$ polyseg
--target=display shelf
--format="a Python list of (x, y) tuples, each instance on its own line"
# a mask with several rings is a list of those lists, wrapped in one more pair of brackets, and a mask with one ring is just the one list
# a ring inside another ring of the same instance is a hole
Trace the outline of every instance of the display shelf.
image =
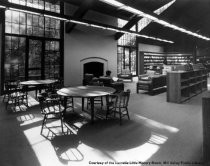
[(205, 55), (196, 56), (196, 63), (203, 63), (204, 65), (208, 70), (209, 73), (210, 71), (210, 56), (207, 54), (203, 54)]
[(150, 55), (144, 54), (144, 59), (143, 57), (144, 61), (143, 59), (144, 67), (144, 71), (149, 70), (153, 69), (151, 70), (157, 69), (158, 71), (158, 66), (162, 66), (165, 57), (161, 55), (160, 56), (158, 55)]
[(182, 72), (178, 71), (168, 72), (167, 75), (167, 100), (168, 102), (181, 103), (201, 93), (206, 90), (207, 90), (207, 73), (205, 69), (200, 69), (202, 70), (190, 71), (184, 71)]
[(210, 56), (206, 55), (202, 56), (196, 56), (196, 62), (199, 63), (204, 63), (202, 62), (209, 64), (210, 64)]
[(194, 62), (194, 59), (192, 54), (168, 54), (166, 55), (167, 57), (167, 65), (177, 65), (186, 63), (190, 63)]
[(164, 53), (146, 52), (139, 52), (139, 74), (143, 74), (148, 70), (153, 70), (160, 71), (160, 70), (164, 64), (167, 65), (178, 65), (183, 64), (190, 63), (194, 62), (194, 58), (192, 54), (182, 53)]

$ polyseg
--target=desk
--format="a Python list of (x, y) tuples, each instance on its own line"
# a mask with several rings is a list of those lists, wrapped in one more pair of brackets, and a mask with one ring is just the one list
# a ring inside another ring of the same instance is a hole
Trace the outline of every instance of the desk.
[(63, 96), (64, 96), (64, 105), (66, 110), (66, 107), (67, 97), (78, 97), (83, 99), (84, 102), (84, 98), (90, 98), (91, 108), (91, 120), (92, 124), (94, 121), (94, 98), (97, 97), (106, 96), (115, 92), (115, 89), (110, 87), (96, 86), (75, 86), (77, 87), (73, 87), (63, 88), (57, 91), (57, 94)]
[(20, 82), (20, 85), (27, 86), (35, 86), (36, 88), (36, 99), (37, 97), (37, 87), (43, 85), (47, 85), (52, 84), (58, 81), (56, 80), (47, 79), (45, 80), (32, 80)]

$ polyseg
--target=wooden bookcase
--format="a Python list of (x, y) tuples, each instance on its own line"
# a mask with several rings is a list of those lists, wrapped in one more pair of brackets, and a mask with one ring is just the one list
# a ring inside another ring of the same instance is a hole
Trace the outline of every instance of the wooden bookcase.
[(146, 56), (145, 54), (144, 59), (144, 70), (149, 70), (150, 68), (150, 66), (159, 66), (163, 65), (163, 64), (165, 57), (162, 55), (150, 56)]
[(207, 92), (203, 95), (202, 100), (202, 111), (203, 127), (203, 158), (204, 166), (209, 166), (210, 164), (210, 160), (209, 156), (210, 152), (210, 110), (209, 112), (210, 108), (210, 93), (208, 92)]
[(208, 70), (209, 73), (210, 71), (210, 56), (206, 55), (202, 56), (196, 56), (196, 63), (201, 63), (205, 64), (205, 66)]
[(184, 53), (162, 53), (156, 52), (158, 53), (152, 52), (139, 52), (139, 74), (143, 74), (148, 70), (149, 70), (151, 66), (153, 66), (160, 67), (164, 65), (162, 64), (173, 65), (177, 65), (186, 63), (190, 63), (194, 62), (194, 58), (192, 54)]
[(190, 63), (194, 62), (194, 58), (192, 54), (167, 54), (167, 65), (177, 65), (185, 63)]
[(194, 96), (198, 95), (198, 94), (203, 92), (203, 91), (207, 90), (207, 71), (204, 69), (200, 69), (202, 70), (186, 71), (172, 71), (167, 73), (167, 102), (181, 103), (187, 100), (188, 100)]

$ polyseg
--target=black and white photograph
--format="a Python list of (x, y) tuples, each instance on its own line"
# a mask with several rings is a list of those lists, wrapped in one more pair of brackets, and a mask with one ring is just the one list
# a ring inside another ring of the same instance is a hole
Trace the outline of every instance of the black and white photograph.
[(210, 0), (0, 0), (0, 136), (0, 166), (210, 166), (210, 22)]

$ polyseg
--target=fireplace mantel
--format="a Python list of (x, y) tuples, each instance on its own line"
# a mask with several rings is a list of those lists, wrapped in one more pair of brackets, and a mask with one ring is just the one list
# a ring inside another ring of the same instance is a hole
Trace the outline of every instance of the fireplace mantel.
[(81, 59), (80, 62), (80, 81), (82, 82), (84, 74), (84, 64), (91, 62), (98, 62), (103, 63), (104, 68), (103, 72), (104, 70), (104, 74), (103, 74), (104, 76), (107, 69), (108, 71), (108, 60), (104, 58), (98, 57), (89, 57), (87, 58)]

